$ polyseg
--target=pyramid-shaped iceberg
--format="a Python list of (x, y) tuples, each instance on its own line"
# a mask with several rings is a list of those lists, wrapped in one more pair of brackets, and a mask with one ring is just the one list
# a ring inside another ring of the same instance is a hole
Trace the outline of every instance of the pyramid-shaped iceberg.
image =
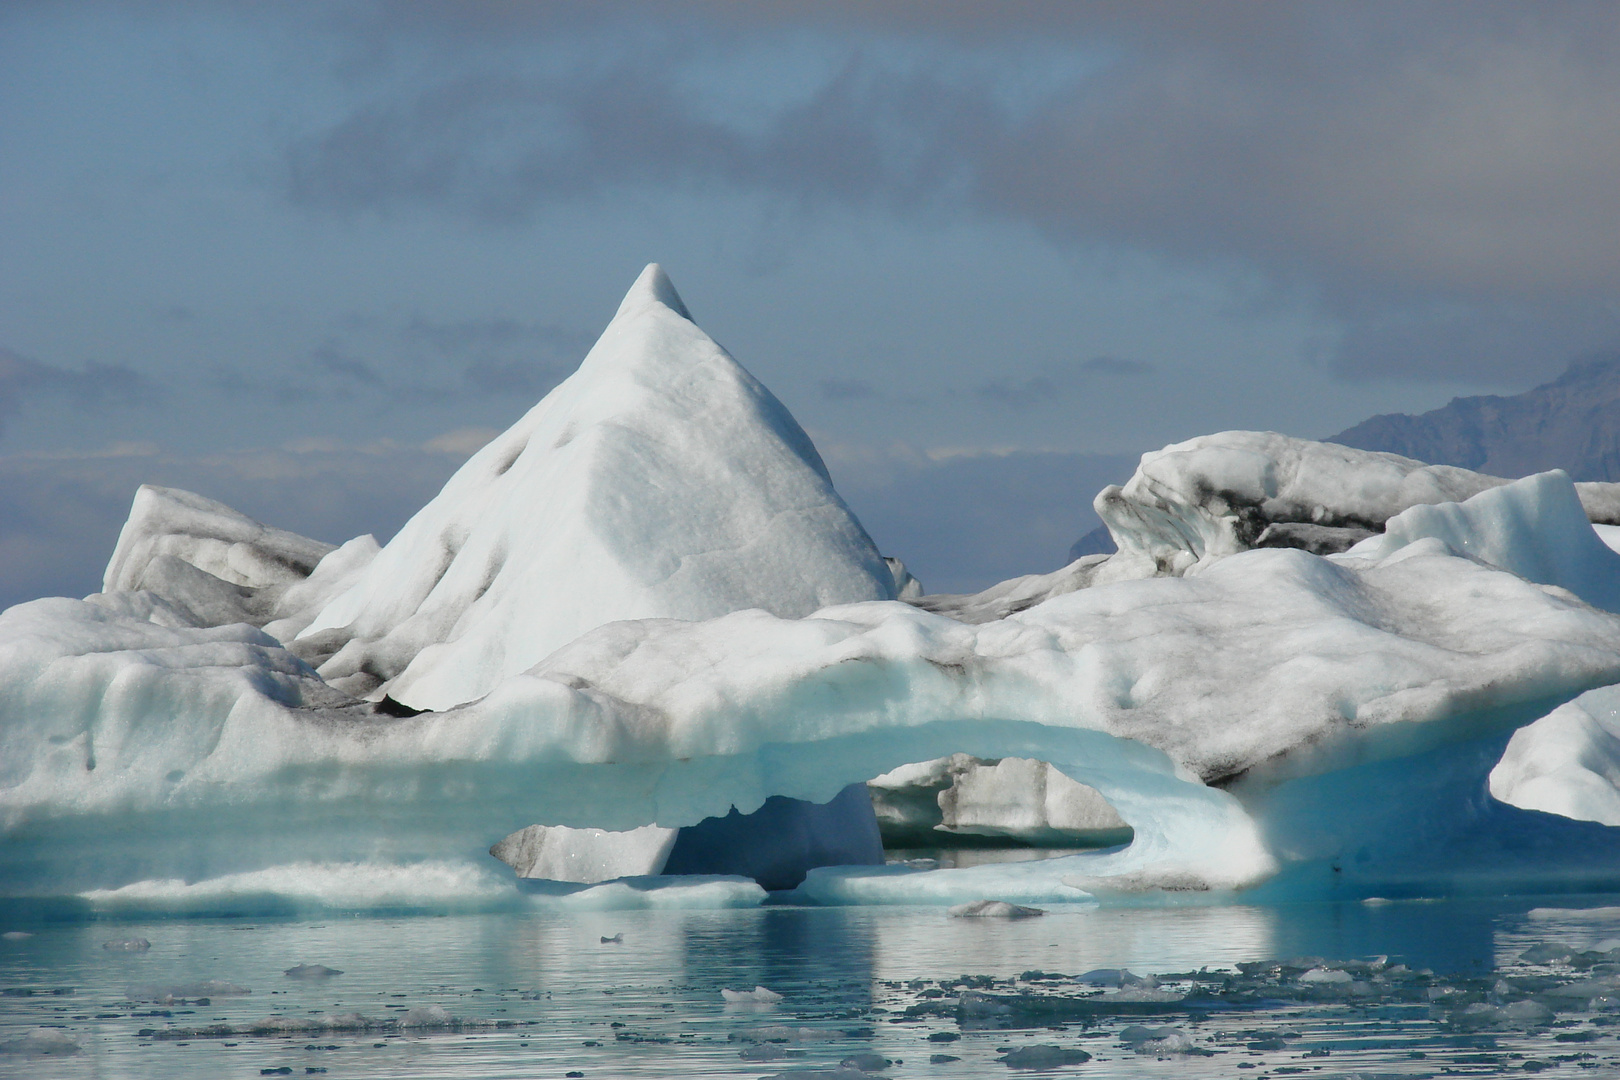
[(475, 699), (595, 627), (617, 620), (654, 618), (707, 619), (750, 607), (799, 618), (828, 605), (894, 597), (894, 578), (863, 528), (834, 491), (828, 472), (809, 438), (781, 403), (693, 322), (665, 273), (655, 264), (646, 267), (579, 368), (518, 422), (472, 457), (435, 498), (409, 521), (352, 587), (329, 603), (300, 635), (300, 648), (315, 657), (326, 680), (354, 693), (388, 697), (416, 709), (441, 709)]

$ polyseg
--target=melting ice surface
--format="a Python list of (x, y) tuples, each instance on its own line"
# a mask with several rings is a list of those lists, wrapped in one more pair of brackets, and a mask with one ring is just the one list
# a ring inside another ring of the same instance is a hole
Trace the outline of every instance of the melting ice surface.
[[(1601, 896), (1547, 899), (1090, 909), (1018, 920), (950, 919), (938, 908), (870, 907), (516, 914), (319, 921), (202, 920), (31, 925), (33, 937), (0, 942), (0, 1076), (214, 1078), (288, 1069), (291, 1075), (446, 1078), (768, 1076), (886, 1063), (866, 1076), (1006, 1077), (1015, 1061), (1089, 1054), (1072, 1076), (1484, 1076), (1550, 1069), (1606, 1075), (1620, 1068), (1620, 909)], [(723, 989), (761, 985), (781, 1001), (727, 1003)], [(103, 941), (133, 934), (151, 940), (146, 951), (105, 950)], [(321, 980), (287, 976), (299, 963), (341, 970)]]

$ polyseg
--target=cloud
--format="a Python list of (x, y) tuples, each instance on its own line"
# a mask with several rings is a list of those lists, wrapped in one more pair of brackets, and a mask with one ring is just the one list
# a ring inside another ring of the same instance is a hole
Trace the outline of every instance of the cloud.
[(1136, 468), (1136, 456), (1051, 452), (956, 451), (937, 457), (900, 446), (876, 453), (833, 444), (823, 448), (839, 490), (885, 554), (900, 557), (930, 592), (972, 592), (1017, 575), (1050, 572), (1066, 563), (1069, 546), (1100, 523), (1091, 506), (1095, 494), (1108, 484), (1125, 482)]
[(162, 396), (161, 386), (128, 366), (89, 361), (78, 371), (48, 365), (23, 356), (0, 345), (0, 427), (31, 398), (54, 396), (65, 398), (79, 406), (93, 409), (152, 403)]
[[(1139, 251), (1184, 264), (1261, 276), (1276, 288), (1309, 299), (1346, 327), (1346, 346), (1327, 358), (1342, 375), (1458, 377), (1483, 361), (1446, 335), (1509, 304), (1553, 341), (1564, 311), (1613, 305), (1620, 285), (1620, 8), (1604, 3), (1244, 3), (771, 4), (629, 5), (605, 15), (507, 5), (385, 5), (345, 24), (352, 55), (431, 55), (399, 79), (401, 60), (364, 100), (336, 121), (288, 140), (280, 161), (285, 196), (308, 209), (352, 215), (428, 207), (498, 223), (628, 186), (727, 188), (803, 206), (879, 207), (898, 214), (974, 214), (1034, 227), (1064, 246)], [(1368, 351), (1379, 326), (1418, 318), (1438, 304), (1458, 312), (1403, 363)], [(574, 42), (565, 60), (525, 61), (522, 47)]]
[(869, 381), (857, 379), (824, 379), (818, 384), (822, 397), (830, 401), (848, 401), (869, 400), (879, 395), (876, 389)]
[(1143, 361), (1107, 356), (1099, 356), (1085, 360), (1050, 363), (1041, 366), (1038, 374), (1024, 379), (1001, 378), (983, 383), (974, 388), (973, 393), (983, 401), (1022, 411), (1045, 405), (1056, 405), (1089, 391), (1103, 390), (1112, 380), (1148, 376), (1156, 370), (1152, 364)]

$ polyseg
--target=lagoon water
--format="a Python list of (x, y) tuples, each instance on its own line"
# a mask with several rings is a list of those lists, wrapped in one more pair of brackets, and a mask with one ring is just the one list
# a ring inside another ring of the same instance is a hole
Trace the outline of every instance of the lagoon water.
[[(1603, 953), (1620, 931), (1620, 897), (1054, 910), (1029, 920), (949, 919), (941, 908), (766, 908), (710, 911), (518, 912), (482, 915), (8, 924), (0, 952), (0, 1076), (187, 1079), (265, 1076), (519, 1078), (716, 1076), (755, 1077), (890, 1061), (872, 1076), (956, 1078), (1021, 1075), (1128, 1076), (1425, 1075), (1539, 1071), (1620, 1073), (1619, 1016), (1604, 993), (1620, 955)], [(1076, 986), (1069, 976), (1110, 967), (1160, 976), (1161, 988), (1100, 1009), (1073, 1005), (1112, 994)], [(1090, 1053), (1087, 1062), (1026, 1073), (1011, 1052), (1038, 1045)], [(783, 996), (777, 1004), (727, 1004), (720, 991), (760, 986)], [(291, 978), (284, 971), (302, 963), (342, 970), (326, 978)], [(1341, 974), (1302, 976), (1314, 966), (1371, 957)], [(107, 949), (104, 943), (148, 939), (150, 949)]]

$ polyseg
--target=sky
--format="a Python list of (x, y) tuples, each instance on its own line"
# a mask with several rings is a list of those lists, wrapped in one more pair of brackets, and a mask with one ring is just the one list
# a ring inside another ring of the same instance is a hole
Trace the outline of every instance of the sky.
[(1141, 452), (1207, 432), (1250, 427), (1321, 439), (1379, 412), (1429, 410), (1458, 395), (1520, 392), (1620, 343), (1620, 10), (1614, 3), (1228, 2), (545, 3), (485, 2), (11, 3), (0, 5), (0, 602), (94, 591), (138, 483), (186, 486), (276, 525), (334, 542), (368, 531), (385, 541), (484, 439), (514, 421), (579, 362), (644, 264), (663, 263), (698, 322), (781, 398), (815, 439), (841, 491), (885, 552), (905, 559), (931, 591), (958, 591), (1062, 565), (1102, 485), (1126, 480)]

